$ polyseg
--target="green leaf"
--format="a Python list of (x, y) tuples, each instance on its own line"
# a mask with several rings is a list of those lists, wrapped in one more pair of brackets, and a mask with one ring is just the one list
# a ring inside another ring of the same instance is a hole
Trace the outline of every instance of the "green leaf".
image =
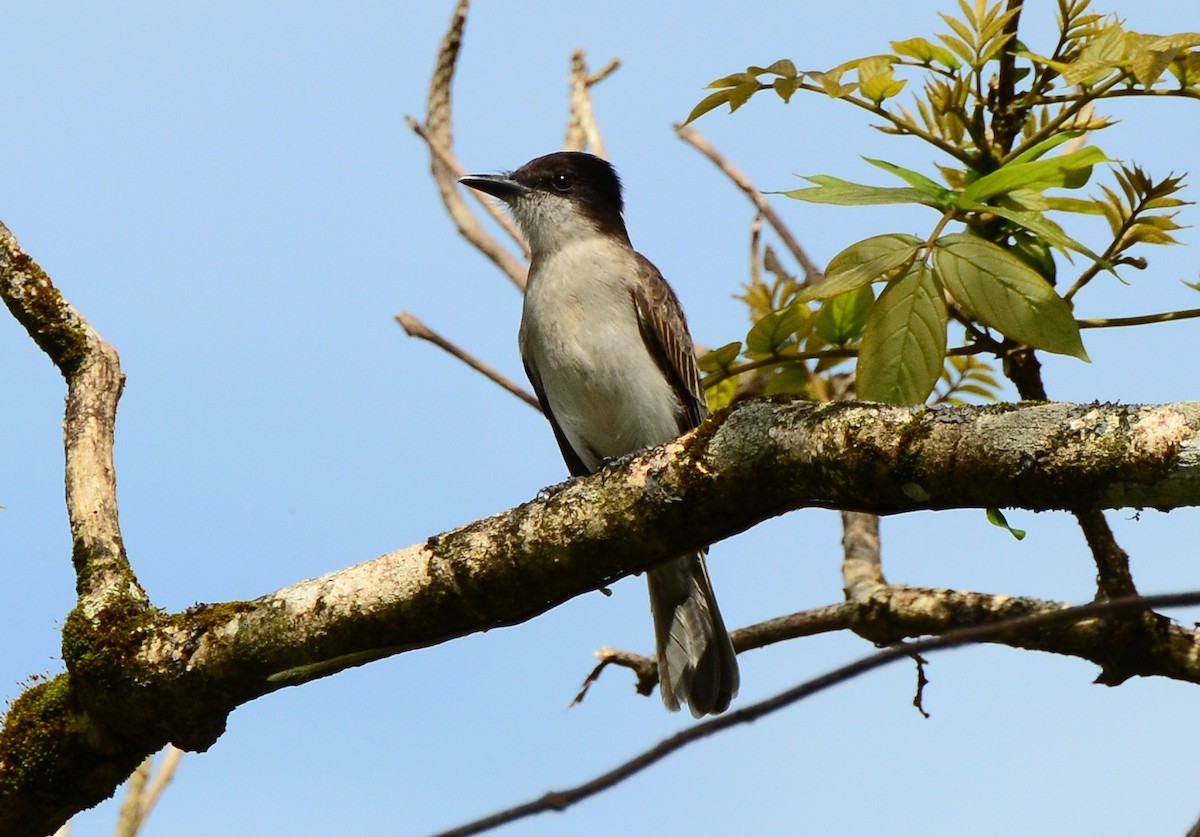
[(733, 402), (737, 388), (737, 381), (736, 377), (725, 378), (713, 385), (705, 386), (706, 402), (709, 412), (714, 412), (728, 406)]
[(914, 58), (924, 64), (939, 63), (952, 70), (959, 67), (960, 63), (951, 52), (942, 47), (937, 46), (923, 38), (911, 38), (903, 41), (893, 41), (889, 44), (898, 55)]
[(741, 341), (734, 341), (707, 352), (698, 358), (698, 367), (700, 371), (708, 373), (723, 372), (733, 365), (741, 352), (742, 346)]
[(1039, 235), (1052, 245), (1064, 251), (1074, 250), (1101, 264), (1106, 269), (1110, 268), (1109, 263), (1080, 242), (1066, 235), (1058, 225), (1036, 212), (1028, 212), (1001, 206), (988, 205), (976, 207), (976, 211), (985, 211), (1006, 219)]
[(859, 59), (856, 66), (859, 89), (863, 96), (877, 103), (899, 94), (905, 85), (906, 81), (894, 79), (892, 66), (895, 56), (877, 55)]
[(1180, 50), (1189, 49), (1200, 46), (1200, 32), (1183, 32), (1160, 37), (1148, 44), (1148, 48), (1156, 50)]
[(979, 321), (1009, 337), (1032, 347), (1089, 360), (1080, 338), (1079, 329), (1070, 307), (1039, 274), (1014, 255), (993, 243), (967, 234), (951, 234), (937, 240), (934, 250), (934, 267), (938, 278), (955, 299)]
[(768, 376), (763, 389), (764, 396), (805, 394), (809, 392), (812, 379), (808, 370), (801, 364), (788, 364), (778, 369), (775, 374)]
[(922, 404), (933, 390), (942, 372), (946, 346), (946, 327), (948, 316), (942, 290), (924, 262), (917, 262), (901, 277), (889, 283), (870, 311), (858, 359), (856, 384), (858, 396), (864, 400), (898, 404)]
[(895, 97), (901, 93), (906, 84), (906, 80), (893, 78), (890, 74), (885, 75), (881, 74), (872, 77), (869, 81), (860, 82), (859, 89), (863, 96), (878, 104), (886, 99)]
[(740, 72), (715, 80), (707, 85), (708, 88), (712, 88), (733, 87), (745, 84), (753, 84), (757, 83), (757, 76), (749, 72)]
[(1049, 244), (1044, 239), (1024, 231), (1015, 231), (1011, 235), (1013, 253), (1052, 285), (1056, 283), (1056, 264)]
[(743, 345), (737, 340), (703, 354), (698, 360), (698, 368), (707, 375), (704, 385), (707, 404), (710, 412), (715, 411), (729, 405), (736, 394), (737, 384), (736, 376), (725, 377), (713, 384), (708, 383), (707, 379), (714, 375), (727, 373), (737, 360)]
[(1082, 135), (1084, 132), (1076, 130), (1058, 132), (1040, 142), (1022, 151), (1008, 162), (1012, 164), (1025, 163), (1035, 161), (1051, 150)]
[(787, 78), (797, 78), (798, 72), (794, 63), (789, 59), (781, 59), (764, 68), (755, 66), (749, 67), (747, 72), (756, 75), (771, 74)]
[(1161, 50), (1140, 48), (1133, 51), (1130, 65), (1133, 73), (1138, 82), (1145, 88), (1151, 88), (1175, 58), (1177, 51), (1173, 49)]
[(690, 123), (706, 113), (730, 101), (731, 89), (722, 89), (707, 96), (693, 108), (685, 121), (685, 124)]
[(904, 204), (915, 204), (938, 207), (938, 203), (931, 200), (926, 193), (916, 189), (899, 187), (889, 188), (859, 184), (826, 175), (816, 175), (803, 177), (818, 186), (781, 192), (787, 197), (808, 202), (848, 206)]
[(875, 166), (891, 173), (908, 183), (914, 188), (924, 193), (934, 200), (938, 206), (945, 206), (950, 192), (935, 181), (919, 173), (882, 160), (864, 157), (865, 161)]
[(869, 238), (849, 246), (835, 256), (827, 265), (825, 278), (806, 289), (801, 295), (800, 300), (805, 302), (817, 299), (826, 299), (858, 288), (885, 277), (888, 272), (915, 258), (922, 242), (914, 236), (903, 234), (884, 234)]
[(1085, 183), (1093, 165), (1110, 161), (1096, 146), (1089, 146), (1064, 155), (1025, 162), (1011, 162), (973, 182), (960, 195), (962, 200), (970, 202), (982, 202), (1000, 194), (1026, 188), (1041, 190), (1055, 187), (1078, 188)]
[(810, 313), (804, 306), (793, 304), (783, 309), (770, 312), (759, 320), (751, 329), (746, 338), (746, 354), (750, 357), (767, 357), (777, 354), (794, 341), (795, 334), (804, 324)]
[(819, 338), (832, 345), (843, 345), (857, 339), (860, 335), (866, 323), (868, 314), (875, 297), (871, 287), (867, 284), (858, 288), (827, 299), (821, 308), (816, 321), (815, 330)]
[(853, 92), (856, 88), (856, 84), (852, 83), (843, 84), (840, 79), (844, 72), (844, 67), (827, 72), (809, 72), (805, 74), (809, 80), (820, 86), (825, 94), (832, 98), (839, 98)]
[(1025, 530), (1015, 528), (1009, 525), (1003, 513), (998, 508), (987, 508), (986, 515), (988, 522), (997, 527), (1005, 529), (1018, 541), (1022, 540), (1027, 536)]
[(790, 102), (790, 98), (803, 83), (802, 79), (798, 78), (791, 78), (781, 77), (774, 80), (772, 87), (782, 100), (786, 103)]

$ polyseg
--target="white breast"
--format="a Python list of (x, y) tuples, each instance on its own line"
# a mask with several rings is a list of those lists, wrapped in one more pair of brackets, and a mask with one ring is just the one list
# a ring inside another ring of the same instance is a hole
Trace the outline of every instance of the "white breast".
[(527, 286), (520, 335), (521, 355), (540, 380), (552, 414), (581, 460), (592, 470), (607, 460), (670, 440), (679, 434), (680, 404), (677, 395), (644, 343), (631, 290), (636, 280), (636, 265), (629, 250), (607, 239), (593, 236), (561, 248), (537, 264)]

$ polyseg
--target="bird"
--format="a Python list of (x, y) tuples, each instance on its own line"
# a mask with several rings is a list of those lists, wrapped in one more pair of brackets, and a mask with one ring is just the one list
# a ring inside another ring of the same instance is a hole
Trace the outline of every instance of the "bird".
[[(459, 183), (502, 200), (509, 209), (530, 248), (531, 257), (519, 331), (519, 347), (525, 370), (572, 476), (584, 476), (621, 457), (672, 440), (698, 426), (708, 411), (691, 338), (679, 300), (655, 265), (633, 248), (624, 220), (623, 186), (612, 164), (589, 153), (564, 151), (541, 156), (508, 173), (467, 175)], [(685, 702), (695, 718), (725, 711), (739, 689), (739, 665), (712, 588), (705, 560), (706, 549), (658, 565), (647, 572), (662, 703), (675, 712)]]

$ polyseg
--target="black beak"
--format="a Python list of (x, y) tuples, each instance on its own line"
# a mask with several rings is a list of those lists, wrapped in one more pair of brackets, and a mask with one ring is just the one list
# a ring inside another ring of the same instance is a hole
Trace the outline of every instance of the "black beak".
[(460, 184), (486, 193), (506, 201), (510, 200), (524, 191), (524, 187), (507, 175), (468, 175), (459, 179)]

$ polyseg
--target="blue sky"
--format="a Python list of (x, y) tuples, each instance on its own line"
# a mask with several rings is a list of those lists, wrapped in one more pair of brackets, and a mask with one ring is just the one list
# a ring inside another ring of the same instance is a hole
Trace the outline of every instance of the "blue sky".
[[(455, 233), (437, 201), (424, 150), (402, 119), (421, 112), (437, 43), (452, 10), (450, 3), (29, 5), (5, 10), (1, 218), (121, 356), (128, 381), (119, 416), (116, 459), (124, 536), (139, 578), (160, 607), (251, 597), (358, 562), (525, 500), (566, 474), (547, 426), (532, 410), (435, 349), (404, 337), (392, 316), (406, 309), (518, 380), (518, 294)], [(724, 833), (1064, 834), (1183, 833), (1200, 810), (1194, 775), (1196, 686), (1138, 679), (1114, 690), (1090, 684), (1097, 670), (1084, 662), (985, 647), (938, 655), (928, 670), (927, 721), (910, 706), (916, 675), (903, 665), (871, 674), (759, 723), (688, 749), (577, 809), (513, 825), (503, 834)], [(629, 677), (609, 671), (580, 708), (566, 709), (601, 644), (648, 650), (651, 630), (643, 581), (633, 578), (525, 624), (403, 655), (243, 706), (209, 754), (186, 757), (145, 835), (426, 833), (595, 775), (691, 721), (634, 694)], [(745, 277), (750, 206), (703, 159), (671, 134), (714, 77), (786, 56), (811, 69), (886, 49), (887, 40), (929, 34), (950, 2), (801, 4), (583, 3), (483, 3), (472, 13), (456, 90), (456, 153), (475, 172), (512, 168), (562, 142), (568, 55), (581, 45), (595, 67), (618, 55), (624, 67), (596, 90), (596, 112), (626, 188), (631, 236), (677, 288), (697, 340), (715, 346), (745, 335), (745, 311), (732, 297)], [(10, 581), (0, 588), (0, 680), (10, 698), (27, 675), (60, 671), (58, 631), (74, 594), (61, 484), (61, 378), (12, 320), (0, 328), (6, 397), (0, 419), (0, 559)], [(1020, 544), (973, 512), (910, 515), (884, 521), (884, 570), (896, 582), (1087, 601), (1095, 569), (1071, 520), (1061, 515), (1009, 514), (1030, 536)], [(787, 107), (764, 96), (733, 116), (713, 112), (698, 127), (764, 189), (793, 188), (796, 173), (879, 180), (862, 155), (929, 170), (934, 158), (916, 143), (885, 138), (849, 107), (800, 95)], [(791, 514), (714, 547), (710, 565), (724, 614), (734, 627), (840, 598), (837, 515), (814, 511)], [(1196, 399), (1192, 321), (1085, 337), (1093, 363), (1049, 357), (1045, 380), (1054, 399), (1150, 402)], [(1128, 102), (1115, 112), (1123, 122), (1097, 140), (1111, 157), (1142, 162), (1159, 174), (1200, 169), (1194, 103)], [(1109, 514), (1144, 592), (1194, 589), (1195, 512)], [(1183, 230), (1184, 247), (1148, 252), (1153, 266), (1126, 286), (1104, 277), (1079, 299), (1080, 316), (1111, 316), (1197, 306), (1196, 232)], [(930, 216), (896, 207), (861, 212), (774, 200), (818, 263), (867, 234), (928, 231)], [(743, 655), (742, 706), (872, 650), (862, 639), (834, 635)], [(1119, 6), (1131, 29), (1162, 33), (1200, 28), (1189, 3), (1161, 2)], [(77, 818), (76, 837), (110, 834), (117, 808), (110, 802)], [(1028, 11), (1030, 48), (1050, 30), (1052, 4), (1039, 0)]]

